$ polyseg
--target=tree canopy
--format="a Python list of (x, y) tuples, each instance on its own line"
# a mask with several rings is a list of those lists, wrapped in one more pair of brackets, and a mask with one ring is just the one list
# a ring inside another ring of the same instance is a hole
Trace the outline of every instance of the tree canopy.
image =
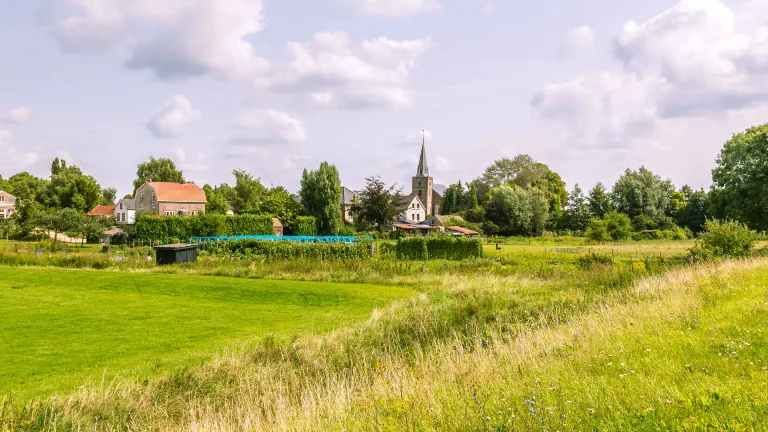
[(304, 170), (302, 175), (300, 197), (306, 211), (317, 219), (318, 225), (318, 232), (322, 235), (337, 235), (342, 225), (341, 201), (342, 193), (339, 173), (335, 166), (326, 162), (322, 162), (318, 170), (312, 171)]
[(763, 124), (746, 130), (733, 136), (730, 140), (726, 142), (716, 161), (717, 165), (712, 173), (714, 188), (719, 202), (722, 206), (723, 216), (741, 221), (753, 229), (768, 230), (768, 124)]
[(172, 160), (165, 158), (156, 159), (152, 155), (148, 161), (140, 164), (138, 164), (136, 178), (133, 183), (134, 191), (147, 182), (167, 182), (184, 183), (183, 172), (177, 169), (175, 164)]
[(654, 220), (659, 220), (665, 216), (670, 200), (670, 193), (675, 190), (670, 180), (664, 180), (643, 166), (636, 171), (627, 169), (614, 185), (612, 193), (612, 204), (616, 210), (627, 215), (631, 218), (639, 216), (646, 216)]
[(387, 187), (383, 181), (377, 176), (373, 176), (366, 179), (366, 186), (359, 194), (359, 202), (352, 206), (352, 211), (358, 220), (372, 224), (377, 224), (380, 231), (386, 225), (398, 217), (405, 209), (407, 204), (402, 193), (403, 188), (397, 189), (395, 185)]

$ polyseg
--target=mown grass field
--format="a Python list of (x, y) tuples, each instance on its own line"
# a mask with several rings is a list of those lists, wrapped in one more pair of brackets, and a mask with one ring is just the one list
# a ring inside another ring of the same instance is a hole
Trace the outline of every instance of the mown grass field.
[(249, 342), (269, 334), (285, 339), (304, 332), (323, 332), (367, 318), (375, 307), (385, 307), (393, 301), (414, 294), (406, 287), (247, 279), (216, 277), (38, 268), (2, 267), (0, 274), (0, 394), (14, 393), (16, 399), (50, 395), (55, 392), (68, 392), (89, 381), (109, 380), (117, 374), (150, 377), (188, 365), (201, 363), (230, 346)]

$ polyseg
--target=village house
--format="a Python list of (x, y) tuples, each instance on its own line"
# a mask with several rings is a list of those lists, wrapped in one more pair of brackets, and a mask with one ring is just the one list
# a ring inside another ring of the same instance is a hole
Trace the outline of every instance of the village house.
[(135, 223), (135, 217), (136, 213), (135, 208), (135, 199), (121, 199), (116, 205), (114, 210), (114, 214), (115, 220), (118, 224), (128, 224), (130, 225)]
[(424, 223), (426, 216), (426, 209), (424, 205), (420, 199), (416, 196), (407, 196), (406, 199), (407, 204), (405, 209), (401, 215), (401, 221), (412, 223)]
[(115, 211), (115, 205), (99, 205), (86, 214), (87, 216), (96, 217), (103, 217), (105, 218), (114, 217)]
[(341, 209), (343, 218), (345, 222), (349, 223), (353, 223), (354, 221), (353, 215), (351, 209), (353, 205), (357, 202), (358, 197), (356, 192), (352, 190), (342, 186)]
[(164, 216), (181, 215), (193, 215), (204, 214), (207, 201), (206, 195), (202, 188), (192, 183), (185, 184), (164, 182), (149, 182), (138, 188), (134, 196), (134, 203), (135, 211), (141, 213)]
[(16, 211), (15, 206), (16, 198), (9, 193), (2, 190), (0, 190), (0, 219), (5, 219), (9, 218)]

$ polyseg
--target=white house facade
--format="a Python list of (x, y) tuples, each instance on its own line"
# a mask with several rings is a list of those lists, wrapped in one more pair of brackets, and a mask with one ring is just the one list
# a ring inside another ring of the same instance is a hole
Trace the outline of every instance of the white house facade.
[(135, 200), (133, 199), (122, 199), (115, 205), (114, 215), (115, 221), (119, 224), (134, 224), (136, 219)]
[(424, 223), (426, 218), (427, 210), (421, 200), (416, 196), (411, 195), (411, 196), (406, 197), (408, 205), (402, 214), (402, 219), (405, 221), (415, 223)]
[(10, 217), (15, 211), (15, 206), (16, 198), (12, 195), (4, 191), (0, 190), (0, 219), (6, 219)]

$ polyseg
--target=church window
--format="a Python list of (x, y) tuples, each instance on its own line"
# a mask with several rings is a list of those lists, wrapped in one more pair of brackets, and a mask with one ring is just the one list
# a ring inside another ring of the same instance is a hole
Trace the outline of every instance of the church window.
[(422, 190), (419, 190), (418, 194), (421, 198), (422, 194)]

